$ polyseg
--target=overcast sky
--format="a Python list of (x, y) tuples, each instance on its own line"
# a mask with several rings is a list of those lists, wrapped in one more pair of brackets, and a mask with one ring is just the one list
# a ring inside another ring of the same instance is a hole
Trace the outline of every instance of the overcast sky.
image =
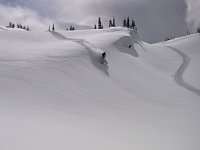
[(199, 24), (198, 15), (199, 17), (200, 0), (132, 0), (66, 0), (0, 0), (0, 25), (5, 25), (10, 21), (17, 22), (21, 22), (27, 25), (29, 25), (33, 28), (48, 29), (48, 25), (53, 21), (58, 25), (64, 28), (66, 25), (66, 27), (71, 23), (84, 26), (93, 26), (95, 20), (97, 22), (98, 16), (101, 16), (103, 20), (104, 26), (107, 27), (109, 18), (116, 17), (117, 25), (122, 25), (122, 21), (124, 17), (129, 16), (135, 20), (138, 28), (139, 34), (142, 39), (147, 42), (156, 42), (161, 41), (167, 37), (172, 36), (172, 37), (184, 35), (186, 34), (187, 26), (192, 29), (193, 28), (197, 28)]

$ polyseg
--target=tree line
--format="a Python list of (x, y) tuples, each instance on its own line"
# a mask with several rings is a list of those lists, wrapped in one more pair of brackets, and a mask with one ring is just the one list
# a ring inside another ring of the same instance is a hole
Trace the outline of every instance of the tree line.
[[(52, 28), (50, 25), (48, 31), (50, 32), (51, 31), (55, 31), (55, 24), (53, 22)], [(68, 30), (73, 31), (75, 30), (75, 27), (72, 25), (71, 24), (70, 28), (66, 28), (67, 32)]]
[[(128, 16), (126, 19), (124, 16), (124, 19), (122, 23), (122, 26), (128, 28), (137, 30), (135, 21)], [(98, 24), (94, 23), (94, 29), (103, 29), (104, 27), (103, 23), (102, 22), (101, 17), (99, 17), (98, 20)], [(116, 21), (114, 15), (112, 19), (109, 19), (108, 24), (109, 27), (116, 27)], [(55, 31), (55, 26), (53, 22), (52, 28), (50, 25), (48, 30), (51, 31)], [(72, 31), (76, 29), (75, 28), (72, 24), (69, 29), (67, 28), (66, 27), (67, 32), (68, 30)]]
[[(135, 21), (132, 19), (130, 21), (130, 19), (129, 15), (126, 19), (125, 16), (122, 24), (122, 26), (127, 28), (136, 29), (137, 30)], [(94, 25), (94, 29), (103, 29), (103, 27), (104, 29), (103, 24), (101, 20), (101, 17), (98, 18), (98, 22), (97, 26), (95, 22)], [(115, 17), (111, 18), (113, 19), (109, 19), (108, 26), (111, 27), (116, 27), (116, 24)]]
[(31, 30), (29, 26), (22, 25), (21, 23), (17, 23), (17, 25), (13, 24), (15, 23), (9, 22), (9, 25), (6, 27), (11, 28), (15, 28), (15, 27), (29, 31)]

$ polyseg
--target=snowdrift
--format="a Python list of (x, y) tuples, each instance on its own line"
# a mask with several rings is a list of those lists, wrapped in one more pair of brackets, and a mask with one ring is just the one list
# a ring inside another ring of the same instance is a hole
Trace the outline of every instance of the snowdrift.
[[(200, 96), (198, 93), (200, 80), (199, 76), (200, 72), (199, 63), (200, 54), (199, 49), (199, 35), (193, 35), (167, 42), (154, 44), (149, 44), (141, 41), (136, 32), (128, 29), (118, 27), (101, 30), (91, 30), (67, 32), (66, 31), (50, 32), (25, 32), (14, 30), (8, 30), (0, 29), (0, 145), (1, 149), (16, 150), (56, 150), (54, 149), (64, 150), (68, 149), (73, 150), (81, 149), (94, 150), (110, 149), (117, 150), (127, 149), (156, 150), (199, 150), (200, 146), (199, 142), (200, 136)], [(173, 49), (177, 49), (190, 58), (190, 62), (182, 69), (180, 69), (183, 64), (184, 59)], [(99, 63), (99, 56), (104, 50), (107, 54), (108, 65)], [(184, 82), (191, 87), (179, 84), (179, 82)], [(176, 76), (182, 80), (176, 82)], [(191, 90), (191, 88), (195, 89), (198, 91)], [(183, 70), (181, 74), (179, 70)]]

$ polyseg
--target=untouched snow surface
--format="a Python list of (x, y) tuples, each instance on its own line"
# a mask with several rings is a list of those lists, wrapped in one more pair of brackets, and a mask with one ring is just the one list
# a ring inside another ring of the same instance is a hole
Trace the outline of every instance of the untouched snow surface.
[[(101, 30), (76, 31), (72, 32), (23, 32), (19, 30), (7, 30), (0, 26), (0, 149), (5, 150), (110, 150), (200, 150), (200, 97), (198, 93), (200, 88), (200, 41), (200, 35), (192, 35), (180, 38), (167, 42), (155, 44), (150, 44), (140, 41), (135, 32), (122, 28), (113, 28)], [(104, 50), (107, 54), (108, 65), (99, 64), (99, 57)], [(196, 92), (190, 89), (196, 89)]]

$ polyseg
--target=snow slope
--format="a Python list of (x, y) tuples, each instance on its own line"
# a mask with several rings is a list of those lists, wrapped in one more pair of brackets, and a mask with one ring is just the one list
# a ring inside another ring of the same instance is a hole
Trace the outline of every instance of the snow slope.
[(189, 59), (189, 65), (185, 71), (184, 75), (183, 76), (184, 80), (191, 84), (193, 86), (198, 89), (200, 89), (200, 80), (199, 76), (200, 72), (200, 66), (198, 65), (196, 65), (200, 63), (199, 57), (200, 53), (199, 47), (200, 37), (200, 35), (198, 34), (193, 34), (195, 35), (191, 35), (173, 40), (166, 43), (164, 44), (167, 46), (171, 46), (172, 50), (174, 49), (179, 51), (186, 55), (188, 58), (186, 59)]
[[(64, 150), (68, 149), (73, 150), (98, 150), (107, 149), (120, 150), (124, 149), (129, 150), (189, 150), (199, 150), (200, 146), (200, 95), (189, 88), (199, 89), (200, 77), (199, 79), (200, 69), (198, 66), (200, 57), (199, 48), (199, 35), (192, 35), (164, 43), (150, 44), (140, 41), (136, 33), (127, 29), (121, 28), (111, 28), (102, 30), (92, 30), (68, 32), (64, 31), (54, 32), (25, 32), (12, 30), (6, 31), (0, 28), (0, 149), (11, 150), (56, 150), (54, 149)], [(99, 63), (99, 56), (102, 51), (106, 51), (108, 63), (106, 66)], [(187, 65), (180, 69), (184, 59), (181, 56), (175, 49), (179, 50), (186, 56), (190, 58), (190, 62), (186, 61)], [(176, 76), (181, 79), (180, 82), (185, 82), (190, 88), (182, 86), (176, 82)], [(181, 74), (179, 70), (183, 70)]]

